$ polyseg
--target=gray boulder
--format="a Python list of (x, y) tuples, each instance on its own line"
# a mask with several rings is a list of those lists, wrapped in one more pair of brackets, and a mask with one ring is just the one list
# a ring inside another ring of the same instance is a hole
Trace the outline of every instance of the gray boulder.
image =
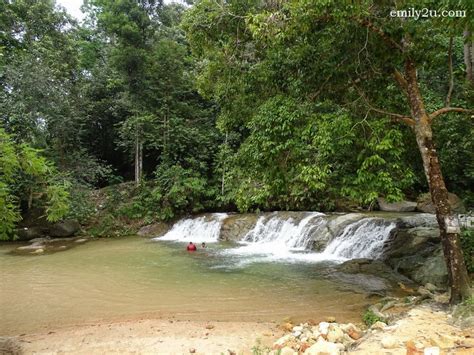
[(23, 241), (28, 241), (33, 239), (40, 238), (44, 237), (47, 233), (47, 229), (44, 228), (39, 226), (34, 226), (30, 227), (25, 227), (19, 228), (16, 230), (16, 234), (18, 238), (18, 240)]
[(411, 212), (415, 211), (417, 207), (417, 203), (416, 202), (406, 201), (392, 202), (394, 203), (387, 202), (386, 199), (381, 197), (377, 199), (378, 204), (381, 211), (394, 212)]
[(146, 237), (158, 237), (164, 235), (170, 229), (170, 225), (167, 225), (169, 224), (162, 222), (158, 222), (160, 223), (156, 223), (142, 227), (137, 233), (139, 236)]
[(73, 220), (66, 220), (64, 221), (58, 222), (52, 225), (49, 231), (50, 236), (53, 237), (71, 237), (73, 236), (79, 231), (81, 227), (79, 223), (77, 221)]
[[(431, 200), (431, 196), (428, 192), (419, 196), (417, 200), (417, 205), (416, 207), (418, 211), (428, 213), (435, 214), (435, 208)], [(461, 199), (456, 195), (452, 193), (448, 193), (448, 199), (452, 214), (453, 213), (465, 213), (466, 209)]]

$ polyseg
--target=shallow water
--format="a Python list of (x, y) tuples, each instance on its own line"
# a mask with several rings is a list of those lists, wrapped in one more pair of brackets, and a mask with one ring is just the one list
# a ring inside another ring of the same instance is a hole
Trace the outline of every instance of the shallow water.
[(359, 321), (364, 306), (369, 303), (366, 292), (359, 290), (355, 293), (349, 280), (332, 277), (331, 263), (277, 262), (261, 260), (247, 263), (245, 258), (228, 252), (237, 245), (217, 243), (209, 245), (207, 249), (191, 253), (186, 252), (184, 243), (156, 242), (136, 237), (119, 239), (105, 239), (94, 241), (63, 252), (37, 256), (21, 256), (8, 254), (16, 245), (6, 244), (0, 246), (0, 335), (8, 335), (104, 320), (136, 319), (142, 317), (173, 317), (184, 320), (189, 319), (218, 321), (281, 321), (290, 316), (294, 321), (311, 319), (321, 320), (330, 315), (341, 321)]

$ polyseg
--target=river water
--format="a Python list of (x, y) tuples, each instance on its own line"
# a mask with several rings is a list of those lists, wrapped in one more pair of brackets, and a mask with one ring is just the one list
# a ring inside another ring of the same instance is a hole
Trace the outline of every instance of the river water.
[(18, 245), (8, 244), (0, 245), (0, 335), (11, 335), (105, 320), (110, 321), (148, 317), (172, 317), (183, 320), (236, 321), (281, 321), (289, 317), (296, 321), (312, 319), (317, 321), (333, 315), (340, 321), (359, 321), (363, 308), (369, 303), (367, 291), (359, 289), (345, 279), (333, 277), (333, 261), (314, 262), (256, 259), (252, 262), (241, 262), (246, 259), (233, 251), (243, 246), (230, 243), (212, 243), (205, 249), (192, 253), (185, 251), (185, 242), (167, 241), (155, 241), (138, 237), (129, 237), (120, 239), (103, 239), (89, 242), (66, 251), (36, 256), (20, 256), (9, 253)]

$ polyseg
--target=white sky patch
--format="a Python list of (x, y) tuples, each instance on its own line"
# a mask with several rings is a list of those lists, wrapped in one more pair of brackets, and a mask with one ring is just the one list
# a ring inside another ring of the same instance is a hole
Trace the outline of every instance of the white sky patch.
[(83, 3), (83, 0), (56, 0), (56, 3), (66, 8), (67, 12), (78, 20), (83, 20), (85, 16), (80, 9)]
[[(56, 3), (66, 8), (67, 12), (78, 20), (80, 21), (84, 19), (85, 15), (80, 9), (80, 8), (83, 4), (83, 0), (56, 0)], [(174, 2), (182, 2), (179, 0), (164, 0), (164, 3), (168, 4)]]

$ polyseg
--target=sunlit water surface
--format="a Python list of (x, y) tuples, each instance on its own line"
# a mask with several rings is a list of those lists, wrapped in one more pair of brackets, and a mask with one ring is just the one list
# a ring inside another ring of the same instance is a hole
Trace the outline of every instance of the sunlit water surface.
[(330, 315), (342, 321), (358, 321), (364, 306), (369, 302), (363, 290), (354, 291), (351, 286), (331, 277), (331, 263), (307, 263), (303, 262), (263, 260), (252, 262), (228, 251), (237, 245), (216, 243), (209, 245), (207, 249), (191, 253), (185, 252), (185, 243), (157, 242), (135, 237), (121, 239), (97, 240), (63, 252), (38, 256), (18, 256), (8, 253), (16, 246), (9, 244), (0, 245), (0, 335), (16, 334), (104, 320), (110, 321), (146, 317), (171, 317), (184, 320), (237, 321), (281, 321), (289, 316), (294, 320), (321, 320)]

